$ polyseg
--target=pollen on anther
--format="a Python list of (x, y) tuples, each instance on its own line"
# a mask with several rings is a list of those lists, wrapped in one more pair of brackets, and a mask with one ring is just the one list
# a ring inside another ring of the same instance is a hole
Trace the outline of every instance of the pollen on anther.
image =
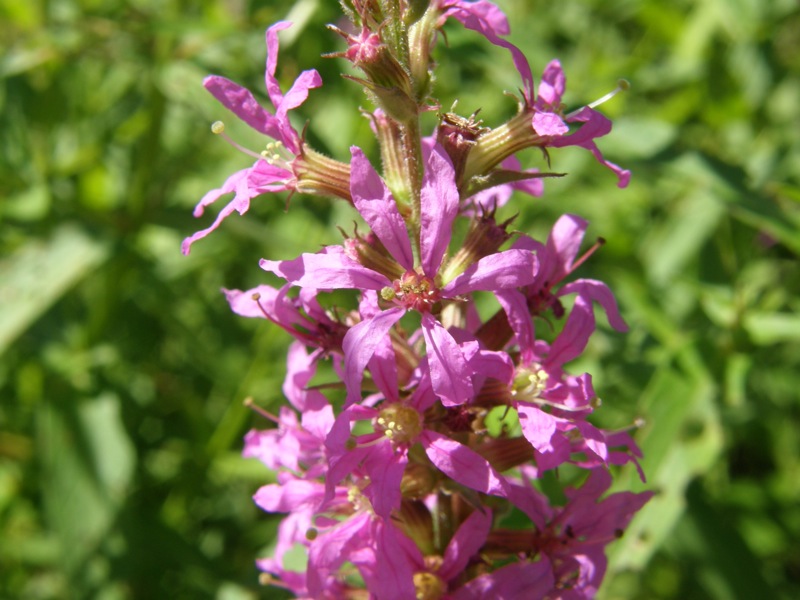
[(212, 123), (211, 128), (212, 133), (217, 134), (222, 134), (225, 130), (225, 126), (223, 122), (221, 121), (214, 121), (216, 122)]

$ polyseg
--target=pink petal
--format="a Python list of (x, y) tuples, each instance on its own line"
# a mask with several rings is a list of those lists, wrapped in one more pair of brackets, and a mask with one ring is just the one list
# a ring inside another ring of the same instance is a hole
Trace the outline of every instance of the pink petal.
[(505, 48), (511, 53), (513, 62), (523, 81), (523, 94), (529, 105), (533, 105), (534, 101), (534, 86), (532, 74), (529, 64), (523, 53), (514, 45), (498, 36), (498, 32), (493, 28), (493, 24), (467, 11), (457, 12), (453, 11), (452, 15), (463, 24), (466, 28), (477, 32), (483, 35), (488, 41), (494, 45)]
[(518, 287), (531, 283), (535, 278), (538, 268), (538, 260), (534, 254), (525, 250), (511, 249), (484, 257), (469, 267), (461, 274), (447, 284), (442, 290), (444, 297), (454, 297), (476, 291), (493, 291)]
[(364, 267), (344, 254), (343, 248), (339, 246), (329, 246), (319, 253), (313, 254), (305, 253), (296, 259), (289, 261), (273, 261), (262, 259), (259, 263), (262, 269), (275, 274), (297, 286), (326, 290), (337, 289), (368, 289), (379, 290), (392, 284), (385, 276)]
[(585, 421), (577, 420), (576, 425), (577, 429), (581, 432), (587, 447), (599, 458), (605, 462), (608, 457), (608, 448), (606, 443), (604, 434), (597, 428)]
[(575, 133), (555, 138), (548, 144), (554, 147), (563, 147), (573, 145), (580, 146), (591, 151), (598, 161), (613, 171), (618, 176), (618, 187), (625, 188), (629, 183), (631, 175), (630, 171), (623, 169), (614, 163), (606, 160), (593, 140), (609, 133), (612, 127), (611, 121), (600, 113), (588, 107), (585, 107), (569, 118), (569, 122), (581, 122), (585, 123)]
[(590, 300), (578, 295), (562, 330), (550, 347), (550, 351), (545, 361), (545, 365), (553, 365), (560, 367), (579, 356), (584, 350), (596, 326), (592, 305)]
[(550, 106), (557, 107), (561, 104), (565, 89), (565, 76), (559, 60), (552, 60), (547, 66), (544, 71), (539, 86), (538, 99)]
[(441, 399), (445, 406), (459, 405), (469, 401), (472, 397), (474, 392), (471, 377), (471, 370), (458, 344), (448, 332), (431, 315), (426, 313), (422, 318), (422, 330), (426, 345), (428, 363), (433, 390)]
[(405, 313), (405, 309), (395, 307), (382, 312), (374, 317), (361, 322), (351, 328), (344, 337), (343, 344), (343, 349), (345, 356), (345, 382), (347, 389), (347, 399), (346, 404), (351, 404), (361, 399), (361, 383), (366, 366), (378, 347), (388, 334), (389, 330)]
[(371, 482), (364, 491), (369, 498), (376, 513), (380, 516), (388, 519), (392, 511), (400, 507), (401, 497), (400, 485), (408, 460), (407, 453), (395, 450), (387, 439), (385, 442), (373, 445), (365, 461), (365, 467)]
[(209, 76), (204, 79), (203, 85), (219, 102), (252, 128), (276, 140), (282, 140), (282, 134), (279, 121), (270, 113), (262, 107), (249, 90), (223, 77), (217, 76)]
[(446, 475), (462, 485), (483, 493), (505, 497), (508, 493), (507, 485), (501, 475), (497, 473), (485, 459), (469, 448), (441, 434), (428, 430), (421, 437), (421, 441), (430, 460)]
[(567, 598), (565, 595), (549, 596), (555, 585), (552, 566), (546, 558), (540, 556), (536, 562), (524, 561), (508, 564), (490, 573), (484, 574), (471, 580), (465, 585), (460, 588), (451, 596), (452, 600), (477, 600), (514, 599)]
[(621, 315), (619, 311), (618, 306), (613, 294), (606, 284), (596, 280), (586, 279), (582, 279), (566, 285), (561, 288), (558, 293), (559, 296), (576, 293), (592, 301), (597, 302), (601, 305), (606, 313), (609, 323), (616, 330), (622, 332), (626, 332), (628, 327)]
[(573, 263), (580, 249), (589, 222), (575, 215), (567, 214), (561, 216), (554, 225), (548, 237), (546, 247), (551, 270), (548, 274), (551, 284), (560, 281), (571, 271)]
[(275, 77), (279, 52), (279, 45), (278, 32), (291, 27), (292, 23), (287, 21), (279, 21), (270, 26), (266, 33), (266, 39), (267, 51), (265, 75), (265, 85), (269, 96), (273, 105), (277, 108), (281, 103), (283, 99), (283, 95), (281, 91), (277, 80)]
[(311, 598), (323, 598), (327, 595), (324, 592), (328, 578), (356, 551), (365, 545), (370, 544), (369, 531), (372, 518), (369, 512), (365, 511), (353, 515), (337, 525), (322, 533), (311, 543), (308, 556), (309, 560), (307, 571), (307, 579), (309, 594)]
[(485, 0), (471, 1), (459, 0), (454, 0), (447, 3), (449, 7), (447, 12), (448, 16), (453, 16), (460, 21), (465, 17), (459, 18), (457, 11), (463, 11), (469, 15), (473, 15), (482, 21), (497, 35), (509, 35), (510, 29), (507, 18), (500, 8), (491, 2)]
[(282, 484), (273, 484), (262, 486), (254, 496), (255, 503), (264, 510), (270, 512), (292, 512), (303, 506), (312, 507), (322, 499), (323, 487), (320, 483), (296, 479)]
[(540, 111), (536, 110), (532, 119), (532, 126), (537, 135), (544, 137), (549, 136), (561, 136), (568, 132), (569, 128), (559, 115), (553, 112), (547, 111)]
[(320, 74), (314, 69), (310, 69), (302, 72), (295, 81), (278, 106), (276, 106), (276, 117), (280, 118), (284, 118), (288, 111), (298, 107), (304, 103), (307, 99), (309, 94), (309, 90), (318, 88), (322, 86), (322, 80)]
[(352, 158), (351, 165), (351, 194), (356, 207), (371, 229), (398, 263), (410, 272), (414, 266), (413, 255), (406, 225), (397, 208), (394, 198), (361, 150), (353, 145), (351, 149)]
[(485, 542), (492, 525), (492, 510), (478, 508), (461, 524), (446, 548), (443, 563), (438, 572), (439, 576), (447, 581), (453, 579), (464, 570), (472, 557), (476, 555)]
[[(272, 305), (278, 296), (278, 290), (270, 286), (262, 285), (246, 291), (222, 289), (233, 312), (238, 315), (251, 318), (266, 318), (259, 304), (260, 301), (265, 307)], [(256, 294), (260, 296), (260, 300), (256, 301), (253, 297)]]
[(533, 446), (537, 450), (542, 453), (548, 453), (554, 451), (553, 439), (557, 432), (557, 425), (559, 419), (543, 411), (536, 407), (525, 404), (519, 403), (517, 409), (520, 419), (520, 425), (524, 436)]
[(427, 276), (434, 277), (438, 271), (451, 239), (453, 223), (458, 213), (459, 195), (455, 182), (455, 172), (451, 162), (441, 145), (437, 143), (431, 151), (427, 161), (421, 189), (420, 246), (422, 269)]
[(501, 290), (494, 293), (506, 316), (510, 326), (516, 338), (517, 344), (520, 348), (522, 363), (529, 364), (533, 361), (535, 335), (534, 324), (530, 314), (525, 296), (516, 290)]

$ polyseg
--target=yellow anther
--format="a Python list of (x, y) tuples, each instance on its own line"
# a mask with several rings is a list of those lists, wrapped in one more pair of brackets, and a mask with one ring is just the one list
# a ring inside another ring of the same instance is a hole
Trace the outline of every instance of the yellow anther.
[(212, 133), (217, 134), (222, 134), (225, 130), (225, 126), (223, 122), (221, 121), (216, 121), (211, 125), (211, 129)]

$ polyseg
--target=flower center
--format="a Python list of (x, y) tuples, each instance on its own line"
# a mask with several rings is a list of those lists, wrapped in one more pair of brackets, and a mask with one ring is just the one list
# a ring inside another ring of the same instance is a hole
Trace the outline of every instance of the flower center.
[(412, 271), (408, 271), (399, 278), (395, 280), (392, 287), (393, 299), (397, 301), (403, 306), (408, 309), (412, 309), (424, 313), (431, 312), (433, 306), (440, 298), (440, 293), (433, 280), (425, 275), (421, 275)]
[(393, 404), (380, 411), (378, 416), (375, 420), (374, 427), (377, 432), (382, 434), (396, 444), (412, 443), (422, 433), (422, 425), (419, 413), (413, 408), (400, 404)]
[(446, 584), (441, 578), (434, 574), (429, 572), (418, 572), (413, 575), (413, 580), (415, 588), (415, 596), (416, 600), (439, 600), (444, 594), (446, 590)]
[(540, 368), (535, 370), (523, 368), (518, 370), (513, 383), (512, 395), (518, 400), (531, 402), (540, 398), (542, 393), (545, 390), (549, 374)]

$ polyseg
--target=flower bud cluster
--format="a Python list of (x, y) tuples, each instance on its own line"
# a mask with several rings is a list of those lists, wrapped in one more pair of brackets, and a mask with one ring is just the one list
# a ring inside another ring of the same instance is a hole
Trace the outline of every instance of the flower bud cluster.
[[(290, 25), (281, 21), (267, 30), (267, 92), (275, 112), (262, 108), (250, 91), (215, 75), (204, 84), (227, 109), (275, 142), (248, 167), (202, 198), (196, 214), (226, 193), (235, 195), (211, 226), (185, 240), (184, 252), (234, 211), (244, 214), (253, 198), (276, 190), (346, 199), (367, 226), (334, 245), (286, 261), (261, 259), (260, 267), (285, 282), (279, 289), (264, 284), (250, 291), (224, 290), (236, 314), (271, 320), (292, 336), (283, 391), (290, 405), (269, 417), (278, 427), (249, 432), (244, 452), (277, 472), (277, 482), (260, 488), (253, 499), (265, 511), (285, 514), (272, 556), (257, 561), (267, 584), (281, 586), (301, 598), (451, 599), (504, 598), (590, 598), (605, 574), (605, 550), (652, 494), (608, 494), (611, 466), (637, 462), (639, 451), (628, 432), (601, 430), (589, 420), (600, 404), (589, 373), (571, 375), (567, 365), (583, 353), (596, 326), (595, 308), (599, 306), (614, 330), (627, 330), (610, 289), (597, 279), (572, 279), (572, 273), (599, 245), (578, 256), (588, 223), (574, 214), (560, 217), (543, 243), (511, 229), (513, 219), (497, 222), (495, 212), (517, 192), (540, 196), (547, 173), (522, 167), (515, 153), (528, 147), (583, 146), (617, 174), (623, 187), (630, 173), (605, 160), (593, 140), (610, 132), (610, 122), (590, 106), (565, 114), (561, 103), (565, 79), (557, 60), (547, 65), (536, 96), (530, 68), (522, 52), (504, 38), (510, 32), (505, 14), (486, 0), (343, 0), (351, 30), (336, 29), (348, 47), (330, 55), (349, 60), (362, 75), (347, 77), (360, 83), (376, 106), (369, 116), (381, 150), (382, 173), (356, 145), (341, 162), (316, 152), (290, 124), (288, 117), (322, 83), (317, 71), (304, 71), (285, 93), (276, 80), (278, 32)], [(438, 128), (427, 137), (420, 132), (419, 114), (441, 104), (432, 96), (433, 66), (431, 51), (449, 19), (508, 50), (523, 82), (518, 114), (495, 128), (452, 112), (440, 113)], [(543, 492), (540, 479), (557, 469), (587, 474), (570, 478), (557, 502)], [(351, 290), (358, 307), (324, 309), (318, 298), (333, 290)], [(319, 386), (316, 370), (323, 361), (330, 361), (341, 382)], [(475, 299), (480, 292), (494, 297), (494, 314), (482, 318)], [(535, 321), (554, 325), (558, 333), (548, 342), (536, 335)], [(293, 568), (286, 558), (300, 550), (307, 558), (304, 569)]]

